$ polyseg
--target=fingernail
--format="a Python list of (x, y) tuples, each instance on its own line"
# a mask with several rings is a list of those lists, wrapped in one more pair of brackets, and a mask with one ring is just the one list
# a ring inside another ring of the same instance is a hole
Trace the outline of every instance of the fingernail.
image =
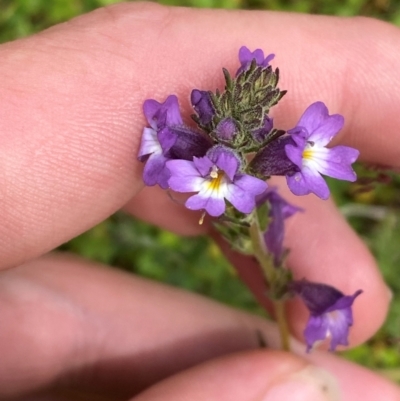
[(260, 401), (280, 401), (288, 399), (291, 401), (340, 401), (341, 399), (339, 386), (337, 381), (331, 374), (324, 370), (311, 365), (308, 365), (303, 369), (277, 381), (268, 388), (267, 393)]

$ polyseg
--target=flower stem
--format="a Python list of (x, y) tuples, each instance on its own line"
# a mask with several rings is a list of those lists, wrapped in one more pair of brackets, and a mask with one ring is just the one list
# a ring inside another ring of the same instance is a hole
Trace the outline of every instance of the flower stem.
[[(253, 212), (253, 220), (249, 229), (249, 233), (251, 238), (254, 255), (260, 264), (267, 283), (271, 291), (271, 286), (273, 286), (277, 273), (277, 269), (273, 266), (272, 261), (267, 251), (260, 227), (258, 217), (256, 212)], [(286, 351), (290, 351), (289, 336), (289, 331), (285, 313), (284, 301), (280, 300), (273, 300), (273, 304), (281, 340), (281, 348)]]
[(290, 351), (289, 332), (289, 330), (286, 317), (284, 301), (278, 300), (280, 301), (275, 301), (273, 302), (275, 311), (275, 315), (277, 322), (281, 340), (281, 348), (286, 351)]

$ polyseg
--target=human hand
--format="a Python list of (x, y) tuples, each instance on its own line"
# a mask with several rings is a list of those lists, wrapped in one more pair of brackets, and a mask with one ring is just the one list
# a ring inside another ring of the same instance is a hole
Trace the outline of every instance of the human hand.
[[(398, 123), (396, 77), (383, 74), (369, 81), (371, 66), (370, 54), (378, 54), (382, 71), (395, 71), (395, 48), (400, 39), (397, 28), (375, 21), (341, 19), (280, 14), (176, 9), (161, 8), (155, 5), (127, 4), (100, 10), (51, 29), (33, 37), (4, 45), (0, 49), (3, 62), (0, 67), (3, 91), (0, 120), (3, 143), (1, 148), (3, 201), (2, 252), (2, 267), (14, 266), (38, 256), (94, 225), (126, 204), (125, 209), (142, 218), (183, 234), (205, 233), (210, 227), (198, 227), (197, 217), (180, 208), (155, 188), (142, 189), (140, 163), (136, 162), (137, 149), (144, 120), (140, 107), (144, 99), (162, 97), (170, 93), (189, 93), (190, 88), (214, 88), (221, 84), (214, 72), (228, 60), (233, 64), (237, 48), (244, 44), (276, 52), (283, 72), (281, 87), (290, 89), (292, 102), (279, 110), (274, 118), (288, 127), (293, 125), (304, 106), (317, 99), (328, 101), (330, 110), (344, 115), (347, 123), (340, 142), (360, 148), (363, 160), (398, 165), (398, 151), (395, 147)], [(361, 287), (365, 292), (355, 305), (355, 323), (350, 341), (353, 345), (364, 341), (379, 327), (386, 313), (389, 294), (368, 251), (347, 225), (331, 203), (308, 197), (291, 200), (305, 209), (307, 213), (293, 217), (288, 225), (287, 244), (292, 250), (289, 262), (296, 275), (315, 281), (327, 281), (347, 294)], [(252, 262), (225, 250), (244, 279), (267, 308), (258, 270)], [(289, 310), (294, 335), (300, 338), (307, 312), (295, 301)], [(32, 332), (29, 350), (54, 338), (49, 330), (40, 330), (46, 338)], [(25, 360), (17, 357), (8, 341), (3, 343), (17, 372)], [(23, 338), (19, 319), (11, 344), (20, 345)], [(65, 369), (68, 365), (54, 352), (54, 361)], [(129, 352), (127, 348), (109, 357), (115, 360)], [(78, 282), (79, 274), (68, 270), (72, 280)], [(225, 352), (207, 354), (206, 360)], [(123, 364), (130, 379), (130, 364)], [(4, 371), (15, 371), (4, 362)], [(379, 105), (385, 115), (374, 113)], [(31, 326), (40, 327), (42, 317)], [(5, 274), (19, 274), (21, 268)], [(375, 132), (385, 132), (385, 140)], [(13, 303), (8, 302), (8, 310), (13, 311)], [(70, 337), (77, 338), (73, 327)], [(189, 101), (182, 108), (189, 111)], [(134, 329), (127, 327), (132, 338)], [(353, 275), (347, 274), (349, 264)]]
[[(2, 363), (0, 367), (0, 400), (11, 400), (18, 396), (18, 400), (114, 400), (157, 401), (196, 400), (240, 401), (293, 399), (298, 400), (328, 400), (375, 401), (378, 396), (384, 401), (399, 400), (399, 391), (394, 385), (368, 370), (341, 359), (333, 354), (318, 351), (309, 355), (304, 352), (305, 346), (294, 340), (291, 345), (297, 355), (274, 350), (279, 347), (279, 335), (274, 324), (264, 319), (231, 309), (201, 297), (145, 280), (123, 272), (84, 262), (76, 257), (55, 255), (41, 258), (21, 266), (2, 272), (0, 279), (0, 299), (2, 322), (0, 336)], [(259, 349), (261, 339), (267, 344), (267, 348)]]

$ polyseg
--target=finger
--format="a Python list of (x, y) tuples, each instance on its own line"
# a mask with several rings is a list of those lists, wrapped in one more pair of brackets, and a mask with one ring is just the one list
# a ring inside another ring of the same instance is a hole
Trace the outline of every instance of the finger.
[[(279, 347), (276, 326), (264, 320), (217, 304), (204, 298), (140, 279), (122, 272), (88, 264), (66, 255), (53, 256), (0, 273), (0, 307), (2, 314), (2, 324), (0, 334), (0, 350), (2, 357), (0, 368), (0, 399), (9, 399), (35, 392), (61, 394), (67, 399), (87, 399), (101, 395), (101, 399), (126, 399), (165, 378), (203, 362), (229, 354), (259, 348), (261, 338), (271, 349)], [(316, 381), (317, 386), (324, 385), (335, 391), (335, 384), (323, 373), (310, 369), (308, 363), (292, 355), (270, 352), (259, 352), (251, 354), (243, 354), (220, 360), (188, 372), (189, 376), (179, 383), (189, 383), (182, 391), (190, 390), (192, 378), (197, 377), (198, 383), (194, 388), (202, 388), (202, 379), (208, 378), (203, 390), (216, 391), (215, 384), (240, 395), (244, 391), (258, 393), (257, 386), (263, 386), (259, 390), (271, 392), (276, 382), (292, 384), (304, 379)], [(397, 393), (391, 385), (364, 370), (328, 354), (316, 352), (306, 358), (338, 378), (340, 391), (346, 394), (345, 399), (357, 401), (363, 395), (367, 401), (379, 390), (384, 400), (391, 400)], [(293, 340), (294, 351), (302, 357), (306, 356), (304, 346)], [(214, 380), (209, 380), (210, 374), (196, 376), (208, 367), (212, 366)], [(148, 394), (153, 395), (161, 390), (156, 386)], [(242, 380), (247, 384), (241, 389)], [(371, 385), (371, 393), (366, 387)]]
[[(147, 15), (145, 9), (132, 8), (137, 12), (132, 17), (129, 13), (131, 5), (126, 5), (121, 12), (119, 7), (112, 8), (109, 14), (101, 11), (33, 38), (3, 47), (4, 55), (5, 86), (10, 92), (3, 122), (13, 126), (2, 132), (19, 132), (23, 138), (27, 135), (26, 126), (30, 127), (29, 138), (20, 140), (20, 136), (6, 136), (4, 150), (11, 148), (15, 150), (4, 155), (4, 188), (10, 187), (11, 196), (6, 198), (3, 231), (3, 264), (12, 264), (41, 252), (79, 232), (119, 207), (139, 186), (140, 167), (132, 162), (141, 124), (129, 120), (130, 113), (140, 121), (140, 96), (149, 96), (136, 80), (143, 72), (142, 67), (149, 64), (139, 50), (135, 52), (140, 65), (135, 65), (135, 75), (128, 65), (134, 60), (124, 58), (113, 75), (115, 91), (110, 91), (108, 83), (115, 59), (102, 58), (102, 65), (93, 64), (95, 73), (88, 79), (85, 73), (88, 60), (101, 53), (118, 52), (119, 46), (110, 46), (111, 38), (116, 38), (122, 27), (148, 29), (143, 22), (148, 18), (174, 18), (182, 28), (185, 13), (194, 13), (189, 10), (167, 11), (157, 8)], [(365, 281), (377, 276), (373, 269), (363, 267), (372, 263), (353, 235), (340, 235), (350, 231), (342, 224), (336, 224), (336, 236), (330, 236), (331, 241), (336, 238), (336, 242), (325, 242), (333, 249), (340, 245), (339, 240), (347, 238), (353, 250), (351, 255), (366, 272)], [(36, 60), (18, 74), (18, 83), (13, 77), (20, 60), (13, 53)], [(386, 309), (378, 304), (377, 310), (368, 321), (371, 327), (376, 328), (383, 318)], [(119, 80), (128, 72), (133, 86), (139, 87), (133, 96)], [(304, 246), (314, 243), (321, 230), (313, 224)], [(326, 254), (315, 252), (315, 262), (308, 263), (309, 270), (314, 272)], [(199, 16), (192, 18), (195, 28), (198, 18), (213, 22), (213, 14), (199, 11)], [(275, 15), (255, 14), (256, 27), (265, 18), (275, 21)], [(374, 290), (367, 293), (379, 295), (383, 293), (382, 281), (376, 280)], [(174, 215), (160, 208), (158, 215), (168, 216), (165, 226), (172, 223)], [(163, 69), (168, 76), (176, 66), (175, 59)], [(211, 60), (210, 55), (204, 58), (210, 62), (221, 59), (226, 50), (220, 49), (220, 54)], [(338, 267), (348, 262), (341, 257), (332, 260)], [(15, 165), (32, 167), (28, 173), (15, 169)], [(313, 23), (317, 26), (332, 20), (315, 18)], [(170, 29), (172, 38), (176, 37), (175, 25), (167, 25), (165, 29)], [(247, 13), (234, 14), (238, 20), (250, 18)], [(25, 114), (12, 112), (11, 108), (18, 104)], [(178, 93), (188, 89), (174, 81)], [(132, 109), (119, 107), (132, 99)], [(50, 86), (52, 90), (42, 93), (36, 89)], [(43, 50), (52, 46), (57, 50), (44, 54)], [(388, 296), (377, 298), (386, 306)], [(104, 111), (105, 120), (99, 120), (99, 111)], [(88, 46), (85, 56), (77, 50)], [(95, 35), (100, 25), (103, 29), (100, 37)], [(71, 68), (67, 75), (63, 68), (66, 64)], [(297, 30), (307, 29), (301, 21)], [(153, 81), (145, 85), (155, 90)], [(71, 97), (65, 95), (65, 91), (75, 99), (71, 107)], [(389, 34), (382, 24), (383, 36)], [(109, 102), (103, 104), (104, 92)], [(322, 211), (318, 216), (320, 221), (325, 216)], [(364, 337), (371, 334), (371, 329), (365, 331)], [(228, 26), (232, 22), (226, 21), (221, 28)], [(295, 74), (288, 65), (288, 74)], [(40, 149), (37, 158), (31, 158)], [(35, 57), (40, 52), (41, 60)], [(112, 123), (106, 123), (112, 116)]]
[[(29, 38), (4, 45), (0, 47), (2, 86), (0, 120), (2, 136), (1, 159), (1, 176), (3, 224), (0, 233), (3, 266), (10, 266), (39, 254), (78, 234), (118, 209), (140, 190), (142, 165), (135, 160), (144, 120), (140, 107), (146, 98), (164, 99), (167, 94), (175, 93), (184, 100), (192, 88), (211, 89), (222, 84), (220, 70), (222, 66), (235, 68), (237, 48), (244, 43), (251, 47), (279, 50), (279, 65), (284, 72), (281, 87), (291, 90), (291, 100), (285, 100), (276, 117), (284, 125), (292, 126), (308, 102), (319, 99), (328, 103), (331, 111), (343, 113), (348, 122), (344, 142), (360, 147), (364, 158), (394, 164), (398, 163), (398, 150), (392, 145), (398, 142), (399, 116), (396, 109), (399, 80), (395, 75), (374, 74), (374, 80), (370, 78), (371, 52), (377, 55), (381, 71), (395, 71), (397, 50), (400, 39), (397, 28), (378, 22), (260, 12), (236, 12), (165, 8), (152, 4), (123, 4), (97, 11)], [(182, 101), (184, 114), (189, 114), (188, 101)], [(385, 132), (384, 138), (376, 132)]]
[(52, 256), (0, 273), (0, 306), (2, 321), (0, 332), (0, 352), (2, 356), (0, 367), (0, 399), (7, 399), (49, 389), (68, 390), (81, 394), (101, 395), (110, 399), (126, 399), (165, 377), (212, 358), (243, 350), (259, 348), (261, 339), (272, 347), (277, 346), (279, 342), (272, 324), (189, 293), (150, 282), (116, 270), (112, 270), (71, 257), (56, 257)]
[(378, 395), (382, 399), (395, 401), (399, 399), (400, 394), (399, 389), (389, 382), (367, 370), (329, 355), (322, 355), (319, 359), (319, 367), (307, 364), (303, 360), (292, 355), (280, 352), (262, 351), (253, 351), (224, 357), (206, 363), (174, 376), (154, 386), (133, 399), (135, 401), (152, 401), (187, 400), (200, 401), (204, 400), (237, 401), (278, 401), (288, 399), (296, 401), (374, 401)]
[[(238, 354), (218, 359), (186, 371), (152, 387), (133, 399), (139, 401), (177, 400), (176, 399), (197, 401), (204, 400), (228, 400), (233, 401), (237, 400), (246, 401), (266, 400), (270, 401), (286, 399), (305, 400), (335, 400), (337, 389), (333, 379), (329, 380), (327, 374), (321, 374), (317, 377), (318, 373), (299, 358), (280, 352), (263, 352), (259, 351), (245, 354)], [(329, 397), (324, 398), (324, 386)]]

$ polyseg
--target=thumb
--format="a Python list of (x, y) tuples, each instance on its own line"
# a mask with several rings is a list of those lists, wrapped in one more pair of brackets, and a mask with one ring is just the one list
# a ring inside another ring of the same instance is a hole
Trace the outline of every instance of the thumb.
[(337, 401), (341, 400), (362, 401), (372, 401), (378, 398), (390, 401), (399, 400), (399, 390), (393, 384), (365, 369), (330, 354), (320, 353), (317, 358), (311, 357), (316, 365), (311, 364), (292, 354), (269, 350), (238, 353), (210, 361), (171, 377), (155, 385), (130, 401), (176, 401), (180, 400), (201, 401), (217, 400), (222, 401), (280, 401), (284, 400), (299, 401)]
[(200, 401), (204, 400), (233, 401), (280, 401), (288, 399), (295, 401), (335, 401), (340, 399), (340, 392), (337, 381), (326, 371), (308, 364), (299, 358), (287, 353), (266, 351), (262, 352), (258, 351), (233, 355), (212, 361), (175, 376), (153, 387), (136, 397), (131, 401), (156, 401), (183, 400)]

